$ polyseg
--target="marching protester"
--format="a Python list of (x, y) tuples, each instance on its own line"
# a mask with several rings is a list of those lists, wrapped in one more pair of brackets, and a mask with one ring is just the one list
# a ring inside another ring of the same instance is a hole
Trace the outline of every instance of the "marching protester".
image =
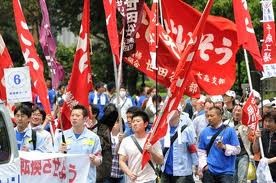
[(208, 110), (207, 117), (210, 125), (201, 132), (199, 139), (198, 145), (199, 165), (199, 174), (202, 178), (203, 183), (213, 183), (217, 182), (224, 183), (232, 183), (235, 170), (235, 161), (236, 155), (240, 153), (240, 145), (235, 130), (222, 124), (222, 112), (220, 108), (216, 107), (213, 107)]
[(127, 118), (127, 122), (125, 124), (125, 128), (124, 133), (126, 137), (134, 134), (134, 133), (132, 129), (132, 122), (133, 114), (138, 111), (142, 111), (141, 108), (134, 106), (133, 106), (129, 108), (126, 113)]
[(263, 116), (263, 120), (265, 127), (265, 129), (259, 130), (256, 131), (255, 134), (256, 139), (255, 140), (253, 143), (253, 151), (254, 153), (258, 153), (260, 151), (259, 138), (260, 137), (261, 137), (264, 154), (265, 157), (268, 158), (268, 161), (271, 174), (273, 181), (276, 181), (276, 113), (274, 110), (273, 112), (269, 112), (267, 113)]
[(31, 129), (30, 123), (32, 114), (31, 108), (29, 106), (22, 104), (20, 104), (15, 108), (14, 113), (15, 121), (17, 125), (14, 129), (15, 130), (17, 143), (18, 150), (27, 151), (51, 152), (53, 152), (53, 146), (51, 138), (45, 138), (45, 136), (40, 133), (36, 132), (36, 131)]
[(201, 132), (204, 128), (208, 126), (209, 123), (207, 117), (207, 113), (210, 108), (214, 106), (214, 103), (209, 99), (211, 98), (207, 98), (204, 104), (204, 111), (205, 111), (204, 115), (200, 115), (196, 117), (193, 121), (193, 125), (195, 130), (196, 136), (198, 138)]
[(114, 125), (111, 132), (112, 153), (112, 161), (111, 172), (109, 177), (105, 178), (105, 183), (124, 183), (124, 174), (122, 170), (120, 169), (119, 164), (119, 159), (118, 150), (120, 146), (121, 142), (124, 137), (124, 134), (120, 133), (120, 125), (118, 120), (117, 120)]
[(231, 118), (232, 116), (232, 111), (235, 105), (235, 101), (236, 95), (235, 91), (231, 90), (228, 90), (223, 96), (223, 104), (224, 102), (223, 109), (223, 121), (224, 121)]
[[(100, 165), (102, 161), (101, 148), (100, 140), (98, 136), (93, 132), (87, 129), (84, 124), (86, 119), (88, 116), (88, 112), (86, 108), (81, 105), (75, 105), (71, 111), (70, 120), (72, 127), (62, 133), (59, 133), (56, 138), (54, 143), (56, 152), (66, 153), (71, 154), (85, 154), (89, 155), (90, 159), (90, 167), (89, 172), (87, 178), (87, 182), (96, 182), (96, 166)], [(63, 140), (62, 134), (64, 134), (65, 143)]]
[[(138, 111), (133, 114), (132, 127), (134, 134), (123, 139), (118, 152), (119, 156), (119, 163), (120, 167), (127, 176), (127, 182), (132, 183), (155, 183), (155, 180), (157, 177), (155, 173), (155, 164), (163, 164), (163, 157), (161, 147), (161, 145), (159, 141), (153, 145), (147, 142), (146, 141), (148, 134), (147, 135), (146, 130), (149, 120), (149, 119), (146, 113), (142, 111)], [(151, 159), (142, 170), (141, 164), (142, 158), (142, 151), (143, 148), (151, 154)]]
[(53, 139), (49, 131), (44, 130), (45, 125), (49, 124), (49, 123), (51, 120), (51, 115), (46, 115), (45, 111), (37, 106), (34, 106), (32, 110), (31, 119), (30, 126), (31, 124), (32, 129), (36, 131), (38, 134), (39, 132), (44, 139), (45, 137), (45, 141), (52, 144), (53, 146)]
[(109, 102), (108, 97), (105, 93), (105, 84), (102, 82), (97, 82), (95, 86), (95, 90), (89, 93), (89, 104), (94, 104), (98, 107), (99, 111), (99, 115), (98, 119), (101, 119), (104, 114), (104, 106), (108, 104)]
[(118, 102), (117, 97), (114, 97), (112, 101), (109, 101), (114, 104), (115, 104), (117, 108), (120, 108), (121, 114), (121, 116), (124, 122), (124, 124), (127, 120), (126, 112), (128, 109), (129, 108), (133, 106), (131, 98), (127, 95), (127, 91), (125, 87), (122, 85), (120, 85), (119, 94), (119, 100)]
[(100, 183), (105, 182), (105, 179), (109, 177), (111, 173), (112, 161), (112, 151), (111, 132), (113, 127), (118, 118), (118, 112), (116, 106), (111, 103), (104, 107), (104, 114), (97, 124), (97, 135), (99, 136), (102, 150), (102, 164), (97, 167), (97, 181), (95, 182)]
[(161, 183), (194, 183), (193, 174), (193, 166), (198, 166), (198, 157), (196, 147), (196, 136), (195, 131), (193, 127), (192, 122), (188, 116), (188, 114), (183, 113), (179, 110), (175, 110), (175, 111), (169, 122), (170, 127), (168, 130), (170, 131), (166, 133), (171, 135), (166, 138), (170, 138), (170, 144), (171, 144), (169, 148), (163, 146), (166, 139), (162, 141), (163, 152), (164, 158), (164, 163), (161, 168), (162, 172), (161, 177)]
[(235, 171), (233, 183), (246, 183), (247, 181), (247, 177), (249, 161), (253, 156), (252, 152), (251, 151), (251, 147), (252, 143), (249, 141), (248, 134), (251, 130), (246, 126), (242, 124), (242, 106), (240, 105), (236, 105), (233, 110), (233, 115), (231, 119), (225, 121), (224, 124), (231, 126), (229, 127), (234, 127), (238, 136), (238, 139), (240, 144), (241, 150), (239, 154), (237, 154), (235, 169), (237, 171)]

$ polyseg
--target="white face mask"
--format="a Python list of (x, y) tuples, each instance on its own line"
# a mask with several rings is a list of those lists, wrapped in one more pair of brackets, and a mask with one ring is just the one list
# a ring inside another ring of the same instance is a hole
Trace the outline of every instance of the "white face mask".
[(120, 91), (119, 94), (121, 98), (124, 98), (126, 95), (126, 91)]

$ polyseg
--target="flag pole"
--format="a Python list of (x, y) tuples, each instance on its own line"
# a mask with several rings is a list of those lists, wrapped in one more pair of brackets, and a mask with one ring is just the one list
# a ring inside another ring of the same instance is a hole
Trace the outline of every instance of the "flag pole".
[[(123, 133), (123, 127), (121, 113), (121, 107), (119, 105), (119, 91), (121, 83), (122, 71), (122, 61), (123, 57), (124, 43), (124, 36), (125, 32), (124, 27), (123, 25), (122, 34), (121, 43), (120, 47), (120, 51), (119, 66), (118, 74), (116, 73), (115, 75), (116, 78), (116, 74), (117, 75), (117, 79), (115, 78), (116, 82), (115, 80), (116, 90), (116, 97), (118, 109), (118, 114), (120, 129), (120, 133)], [(113, 56), (113, 60), (115, 61), (115, 56)], [(116, 67), (116, 65), (116, 63), (113, 64), (115, 64), (114, 67)], [(117, 73), (117, 68), (116, 69), (116, 70)], [(115, 73), (115, 70), (114, 71)]]
[[(247, 73), (248, 79), (250, 89), (251, 93), (253, 91), (253, 87), (251, 77), (249, 65), (248, 57), (246, 49), (244, 49), (244, 54), (246, 66)], [(264, 154), (262, 142), (262, 140), (261, 136), (258, 138), (259, 142), (260, 152), (262, 157), (264, 158), (265, 157)], [(257, 125), (257, 129), (259, 130), (259, 125)]]
[(164, 27), (164, 23), (162, 11), (162, 0), (158, 0), (159, 9), (160, 13), (160, 22), (162, 26), (163, 27)]

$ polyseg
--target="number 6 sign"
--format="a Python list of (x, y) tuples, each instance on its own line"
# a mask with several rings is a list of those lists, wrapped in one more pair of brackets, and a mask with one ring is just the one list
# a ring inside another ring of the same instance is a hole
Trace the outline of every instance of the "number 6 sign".
[(4, 69), (4, 73), (6, 90), (7, 99), (7, 103), (12, 103), (23, 102), (32, 101), (31, 83), (30, 76), (29, 67), (15, 67), (17, 68), (12, 68)]

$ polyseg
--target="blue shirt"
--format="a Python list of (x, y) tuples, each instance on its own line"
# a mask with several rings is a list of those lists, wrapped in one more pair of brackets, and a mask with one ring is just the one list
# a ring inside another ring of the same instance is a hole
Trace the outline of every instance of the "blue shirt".
[[(217, 137), (214, 142), (209, 152), (209, 154), (207, 158), (208, 170), (214, 174), (220, 174), (233, 175), (235, 170), (235, 162), (236, 156), (233, 155), (229, 156), (225, 156), (224, 151), (215, 145), (218, 140), (222, 140), (223, 145), (224, 144), (228, 144), (234, 146), (240, 146), (238, 138), (234, 129), (230, 127), (226, 127)], [(219, 128), (216, 129), (210, 126), (208, 126), (202, 131), (200, 135), (198, 148), (201, 149), (206, 150), (209, 143), (212, 137), (219, 129)]]
[[(173, 175), (173, 148), (169, 148), (168, 156), (165, 167), (165, 173), (171, 175)], [(170, 130), (170, 137), (172, 137), (175, 133), (175, 131), (177, 127), (172, 127), (171, 125)]]
[[(109, 102), (108, 97), (107, 95), (103, 93), (101, 94), (97, 94), (97, 101), (94, 101), (95, 95), (95, 93), (94, 92), (90, 92), (89, 95), (89, 104), (95, 104), (99, 110), (98, 120), (99, 118), (99, 120), (103, 117), (104, 113), (104, 109), (105, 105), (107, 105)], [(103, 98), (103, 100), (100, 99)]]
[(16, 137), (18, 150), (20, 150), (20, 149), (23, 144), (23, 140), (26, 132), (20, 132), (16, 131)]

